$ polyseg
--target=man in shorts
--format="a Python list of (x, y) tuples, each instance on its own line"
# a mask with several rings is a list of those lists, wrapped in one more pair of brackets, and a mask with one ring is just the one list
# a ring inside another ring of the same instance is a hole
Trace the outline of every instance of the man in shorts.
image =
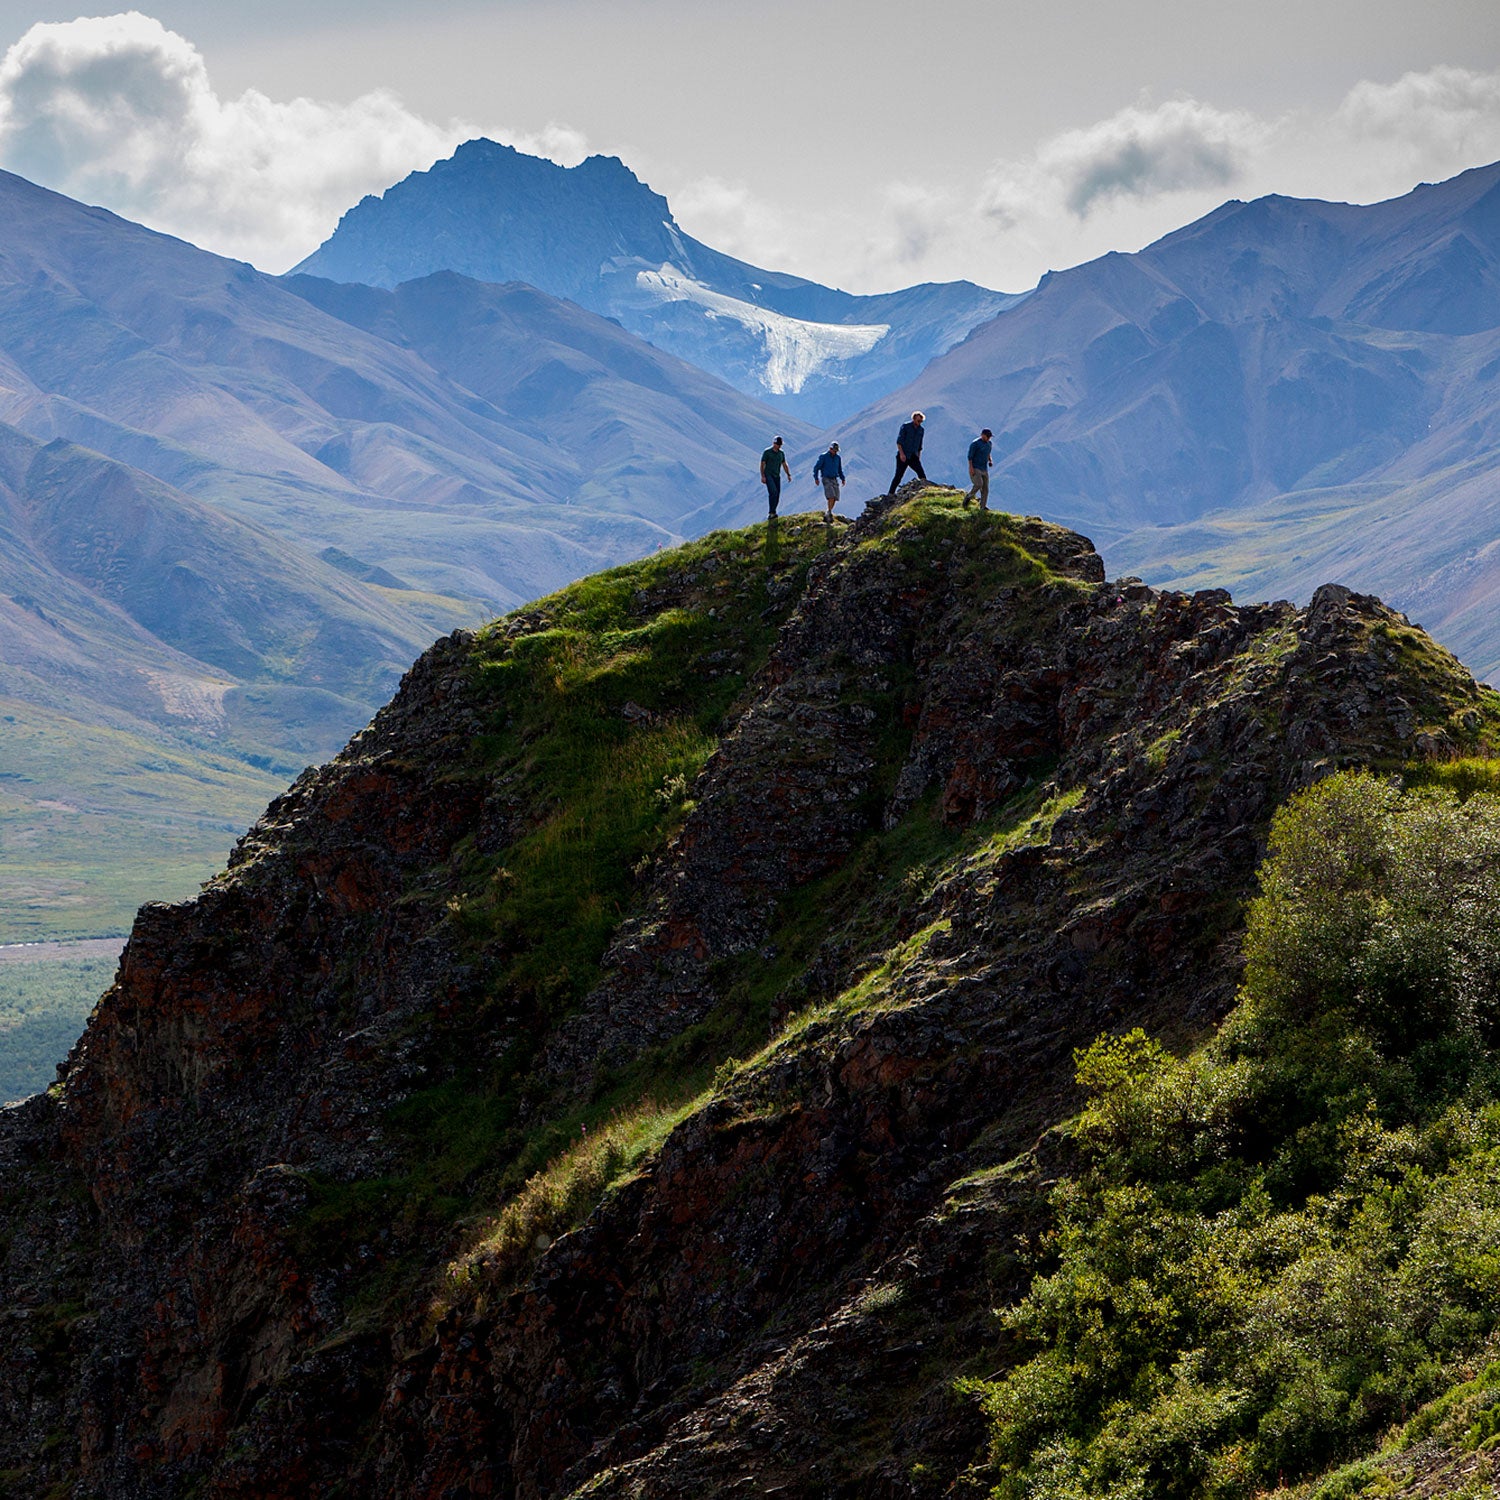
[(988, 511), (989, 471), (992, 465), (992, 431), (986, 428), (982, 430), (980, 436), (970, 444), (968, 451), (968, 461), (971, 483), (970, 491), (964, 496), (963, 504), (966, 509), (977, 496), (980, 511)]
[(813, 477), (815, 484), (821, 482), (826, 502), (825, 524), (831, 524), (834, 508), (840, 496), (840, 488), (845, 478), (839, 453), (839, 443), (830, 443), (828, 450), (819, 457), (814, 466)]
[(760, 463), (760, 477), (767, 490), (769, 519), (777, 519), (782, 476), (791, 477), (783, 447), (783, 438), (778, 435), (773, 440), (772, 446), (763, 452)]

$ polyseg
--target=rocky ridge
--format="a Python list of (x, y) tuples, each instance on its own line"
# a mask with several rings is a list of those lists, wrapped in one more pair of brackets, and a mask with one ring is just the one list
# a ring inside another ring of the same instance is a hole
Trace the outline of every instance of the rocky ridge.
[[(125, 1496), (915, 1495), (946, 1492), (981, 1454), (981, 1418), (953, 1393), (954, 1378), (1004, 1365), (988, 1313), (1025, 1287), (1021, 1238), (1042, 1223), (1055, 1124), (1070, 1111), (1072, 1047), (1136, 1023), (1183, 1041), (1209, 1028), (1234, 997), (1239, 919), (1272, 810), (1292, 791), (1343, 764), (1389, 766), (1494, 742), (1500, 706), (1443, 651), (1375, 599), (1328, 586), (1303, 610), (1111, 581), (1086, 540), (1036, 520), (963, 512), (952, 492), (910, 490), (844, 529), (797, 517), (777, 534), (727, 533), (586, 583), (425, 655), (368, 730), (276, 801), (196, 902), (142, 910), (118, 974), (53, 1091), (0, 1118), (5, 1307), (0, 1471), (11, 1492)], [(655, 753), (671, 755), (618, 885), (601, 888), (587, 943), (566, 900), (527, 926), (525, 896), (586, 849)], [(564, 1162), (644, 1109), (656, 1129), (557, 1218), (516, 1219), (526, 1175)], [(619, 781), (573, 825), (563, 728), (597, 739)]]

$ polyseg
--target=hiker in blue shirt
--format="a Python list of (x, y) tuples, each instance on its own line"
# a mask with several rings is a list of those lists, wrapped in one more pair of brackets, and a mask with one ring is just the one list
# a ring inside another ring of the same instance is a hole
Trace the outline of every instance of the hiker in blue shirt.
[(814, 462), (813, 477), (815, 484), (821, 482), (826, 500), (825, 524), (831, 524), (834, 508), (839, 498), (841, 486), (845, 478), (839, 451), (839, 444), (835, 442)]
[(897, 441), (897, 466), (887, 494), (893, 495), (903, 475), (909, 466), (925, 484), (926, 478), (920, 457), (924, 434), (923, 430), (924, 414), (920, 411), (914, 411), (909, 422), (903, 424), (899, 430)]
[(980, 511), (988, 511), (989, 471), (992, 465), (992, 431), (986, 428), (981, 431), (980, 436), (971, 443), (968, 450), (968, 462), (971, 481), (970, 491), (963, 497), (963, 504), (966, 509), (977, 494)]

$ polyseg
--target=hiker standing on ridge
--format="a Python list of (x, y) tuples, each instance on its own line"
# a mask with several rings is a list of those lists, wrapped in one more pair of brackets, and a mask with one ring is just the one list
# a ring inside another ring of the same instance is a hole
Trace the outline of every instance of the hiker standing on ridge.
[(825, 453), (821, 454), (813, 467), (813, 478), (815, 484), (821, 481), (826, 501), (825, 524), (831, 524), (834, 508), (839, 498), (841, 486), (845, 478), (837, 442), (832, 442)]
[(767, 490), (768, 504), (768, 519), (776, 519), (780, 496), (782, 475), (791, 476), (786, 456), (783, 450), (783, 438), (778, 435), (773, 440), (772, 446), (763, 452), (760, 462), (760, 477)]
[(925, 484), (926, 478), (920, 458), (924, 434), (923, 430), (924, 414), (920, 411), (914, 411), (909, 422), (903, 424), (899, 430), (897, 441), (897, 466), (887, 494), (893, 495), (903, 475), (909, 466)]
[(963, 505), (966, 509), (977, 495), (980, 511), (988, 511), (989, 479), (989, 470), (992, 465), (992, 431), (985, 427), (977, 439), (970, 444), (967, 455), (971, 482), (970, 491), (963, 497)]

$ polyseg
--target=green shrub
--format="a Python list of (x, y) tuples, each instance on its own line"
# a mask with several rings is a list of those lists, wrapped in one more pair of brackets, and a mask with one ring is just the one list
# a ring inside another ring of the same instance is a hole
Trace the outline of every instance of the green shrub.
[[(1175, 1058), (1138, 1030), (1079, 1051), (1076, 1071), (1089, 1100), (1072, 1127), (1084, 1165), (1053, 1192), (1054, 1221), (1028, 1294), (1001, 1317), (1019, 1360), (1004, 1378), (968, 1384), (991, 1418), (993, 1494), (1003, 1500), (1241, 1497), (1344, 1461), (1455, 1383), (1500, 1323), (1500, 1111), (1492, 1046), (1500, 978), (1500, 800), (1480, 791), (1463, 803), (1446, 787), (1407, 792), (1365, 774), (1342, 774), (1311, 789), (1279, 814), (1247, 929), (1247, 975), (1239, 1006), (1217, 1038), (1187, 1058)], [(1328, 1496), (1379, 1492), (1377, 1471), (1355, 1466), (1327, 1480)]]
[(1246, 943), (1248, 996), (1268, 1013), (1300, 1020), (1305, 1012), (1332, 1013), (1344, 1025), (1367, 1032), (1388, 1049), (1408, 1050), (1421, 1038), (1494, 1026), (1500, 977), (1500, 798), (1478, 793), (1462, 803), (1446, 786), (1404, 793), (1393, 783), (1363, 773), (1334, 776), (1279, 812), (1272, 829), (1272, 856), (1262, 874), (1262, 896), (1252, 905)]

